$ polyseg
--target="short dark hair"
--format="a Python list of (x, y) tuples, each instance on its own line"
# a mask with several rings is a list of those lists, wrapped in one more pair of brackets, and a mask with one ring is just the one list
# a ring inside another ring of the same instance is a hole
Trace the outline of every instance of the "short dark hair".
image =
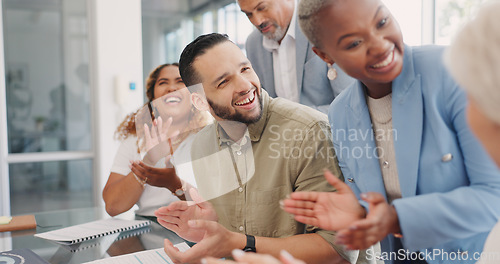
[(196, 38), (196, 39), (186, 46), (181, 55), (179, 62), (179, 68), (180, 74), (186, 86), (190, 86), (201, 82), (200, 78), (193, 67), (193, 63), (196, 58), (206, 53), (207, 50), (219, 44), (227, 41), (231, 42), (226, 34), (212, 33), (210, 34), (202, 35)]

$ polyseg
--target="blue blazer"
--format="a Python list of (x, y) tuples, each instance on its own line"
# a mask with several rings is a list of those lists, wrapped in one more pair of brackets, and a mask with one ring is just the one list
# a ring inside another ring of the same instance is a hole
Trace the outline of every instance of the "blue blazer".
[[(401, 241), (390, 235), (381, 243), (384, 252), (396, 252), (402, 246), (407, 249), (427, 252), (438, 248), (448, 252), (466, 251), (470, 260), (460, 263), (474, 263), (473, 254), (481, 251), (486, 237), (500, 216), (500, 172), (467, 125), (465, 111), (467, 102), (465, 92), (459, 88), (444, 67), (442, 61), (443, 48), (435, 46), (413, 47), (405, 46), (404, 63), (401, 74), (392, 82), (392, 108), (394, 143), (398, 173), (403, 198), (392, 201), (398, 214), (403, 237)], [(329, 110), (329, 120), (332, 127), (334, 146), (343, 173), (347, 183), (359, 198), (360, 194), (366, 192), (377, 192), (385, 195), (384, 183), (376, 153), (376, 148), (369, 111), (366, 103), (364, 89), (359, 81), (342, 93), (332, 104)], [(438, 263), (437, 259), (442, 258), (444, 262), (457, 263), (441, 254), (426, 261), (433, 263)]]
[[(341, 69), (334, 65), (337, 71), (337, 78), (331, 82), (327, 77), (327, 65), (312, 50), (311, 45), (303, 34), (297, 23), (295, 31), (296, 33), (296, 56), (297, 82), (300, 93), (300, 103), (314, 108), (324, 113), (327, 113), (329, 106), (335, 97), (343, 90), (354, 82), (354, 79), (345, 74)], [(262, 87), (266, 90), (271, 97), (277, 97), (275, 89), (273, 62), (272, 53), (266, 50), (263, 46), (263, 36), (259, 31), (255, 30), (247, 37), (246, 48), (247, 56), (251, 63), (261, 82)]]

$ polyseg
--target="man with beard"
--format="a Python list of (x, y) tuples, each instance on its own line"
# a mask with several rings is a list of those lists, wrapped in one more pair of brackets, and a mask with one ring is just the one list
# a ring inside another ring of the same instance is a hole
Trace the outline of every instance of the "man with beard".
[[(175, 263), (188, 263), (197, 262), (205, 256), (228, 257), (234, 249), (277, 255), (284, 249), (309, 263), (367, 263), (366, 259), (358, 261), (359, 251), (348, 251), (334, 245), (334, 233), (311, 226), (305, 226), (280, 209), (280, 201), (294, 191), (335, 191), (323, 177), (325, 167), (343, 179), (334, 154), (329, 126), (326, 116), (310, 108), (281, 98), (273, 99), (263, 90), (251, 64), (238, 47), (224, 35), (214, 33), (199, 37), (185, 48), (180, 59), (180, 70), (182, 78), (188, 87), (201, 83), (206, 97), (205, 105), (217, 121), (198, 132), (192, 144), (191, 153), (194, 173), (200, 198), (196, 192), (190, 194), (197, 204), (180, 201), (159, 209), (155, 213), (160, 224), (187, 240), (198, 243), (185, 252), (178, 251), (169, 241), (165, 239), (165, 251)], [(196, 98), (192, 101), (199, 109), (204, 107), (204, 101)]]
[(314, 54), (308, 41), (301, 31), (297, 23), (296, 6), (296, 0), (238, 0), (239, 5), (250, 21), (257, 29), (248, 38), (246, 44), (247, 55), (253, 66), (262, 84), (271, 97), (282, 97), (317, 109), (327, 114), (329, 104), (342, 90), (354, 81), (339, 68), (335, 65), (329, 66)]

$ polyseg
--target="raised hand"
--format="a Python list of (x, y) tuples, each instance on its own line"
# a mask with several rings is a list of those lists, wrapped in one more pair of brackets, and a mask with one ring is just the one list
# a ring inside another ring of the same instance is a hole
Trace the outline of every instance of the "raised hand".
[(202, 220), (190, 220), (188, 222), (189, 228), (197, 230), (204, 234), (201, 240), (191, 248), (184, 252), (181, 252), (176, 248), (172, 244), (169, 240), (165, 239), (164, 246), (164, 250), (174, 263), (198, 263), (203, 258), (208, 256), (220, 258), (229, 256), (232, 250), (236, 248), (243, 248), (246, 240), (245, 235), (229, 231), (217, 222)]
[[(143, 160), (146, 163), (150, 165), (154, 165), (162, 158), (173, 154), (172, 147), (168, 140), (169, 139), (169, 135), (168, 135), (170, 127), (173, 121), (172, 117), (169, 117), (164, 125), (162, 118), (158, 117), (155, 121), (154, 119), (151, 129), (149, 129), (148, 125), (144, 123), (144, 132), (145, 148), (146, 154)], [(179, 133), (179, 131), (175, 131), (175, 132), (171, 134), (170, 137), (176, 137)]]
[(369, 203), (369, 212), (366, 218), (352, 223), (348, 228), (340, 230), (337, 235), (336, 240), (337, 243), (345, 245), (347, 249), (366, 249), (385, 238), (389, 233), (399, 233), (400, 231), (398, 217), (395, 208), (387, 203), (382, 195), (378, 193), (366, 193), (361, 195), (362, 199)]
[(166, 141), (167, 137), (168, 130), (173, 120), (171, 117), (169, 118), (165, 124), (165, 127), (163, 127), (163, 122), (161, 117), (159, 117), (155, 120), (154, 120), (150, 130), (149, 126), (145, 123), (144, 126), (145, 148), (146, 152), (150, 150), (157, 145), (162, 141)]
[(210, 203), (202, 199), (195, 188), (190, 189), (190, 194), (193, 201), (182, 201), (171, 203), (170, 205), (160, 208), (155, 211), (155, 215), (157, 218), (159, 223), (166, 228), (174, 232), (184, 239), (193, 242), (199, 242), (205, 234), (203, 230), (190, 228), (188, 224), (188, 220), (197, 220), (197, 219), (213, 221), (218, 221), (218, 218), (214, 208)]
[(282, 204), (285, 211), (294, 215), (295, 220), (307, 224), (319, 227), (326, 230), (332, 230), (336, 231), (346, 228), (354, 221), (361, 219), (365, 216), (365, 209), (359, 203), (355, 195), (349, 187), (330, 172), (325, 170), (324, 175), (327, 180), (337, 191), (335, 192), (298, 192), (292, 193), (288, 199), (283, 200)]

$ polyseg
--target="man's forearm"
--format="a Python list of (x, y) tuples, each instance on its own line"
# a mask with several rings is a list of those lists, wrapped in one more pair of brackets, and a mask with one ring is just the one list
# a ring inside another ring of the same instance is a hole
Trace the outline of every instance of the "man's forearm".
[[(349, 263), (337, 253), (327, 241), (317, 234), (301, 234), (283, 238), (256, 237), (256, 247), (257, 253), (265, 254), (269, 254), (277, 258), (279, 258), (280, 251), (284, 249), (291, 253), (296, 258), (303, 260), (307, 263), (311, 264), (318, 263)], [(244, 241), (239, 241), (237, 245), (246, 244), (246, 237), (241, 238), (240, 235), (239, 240), (244, 239)], [(243, 249), (244, 246), (240, 248)]]

